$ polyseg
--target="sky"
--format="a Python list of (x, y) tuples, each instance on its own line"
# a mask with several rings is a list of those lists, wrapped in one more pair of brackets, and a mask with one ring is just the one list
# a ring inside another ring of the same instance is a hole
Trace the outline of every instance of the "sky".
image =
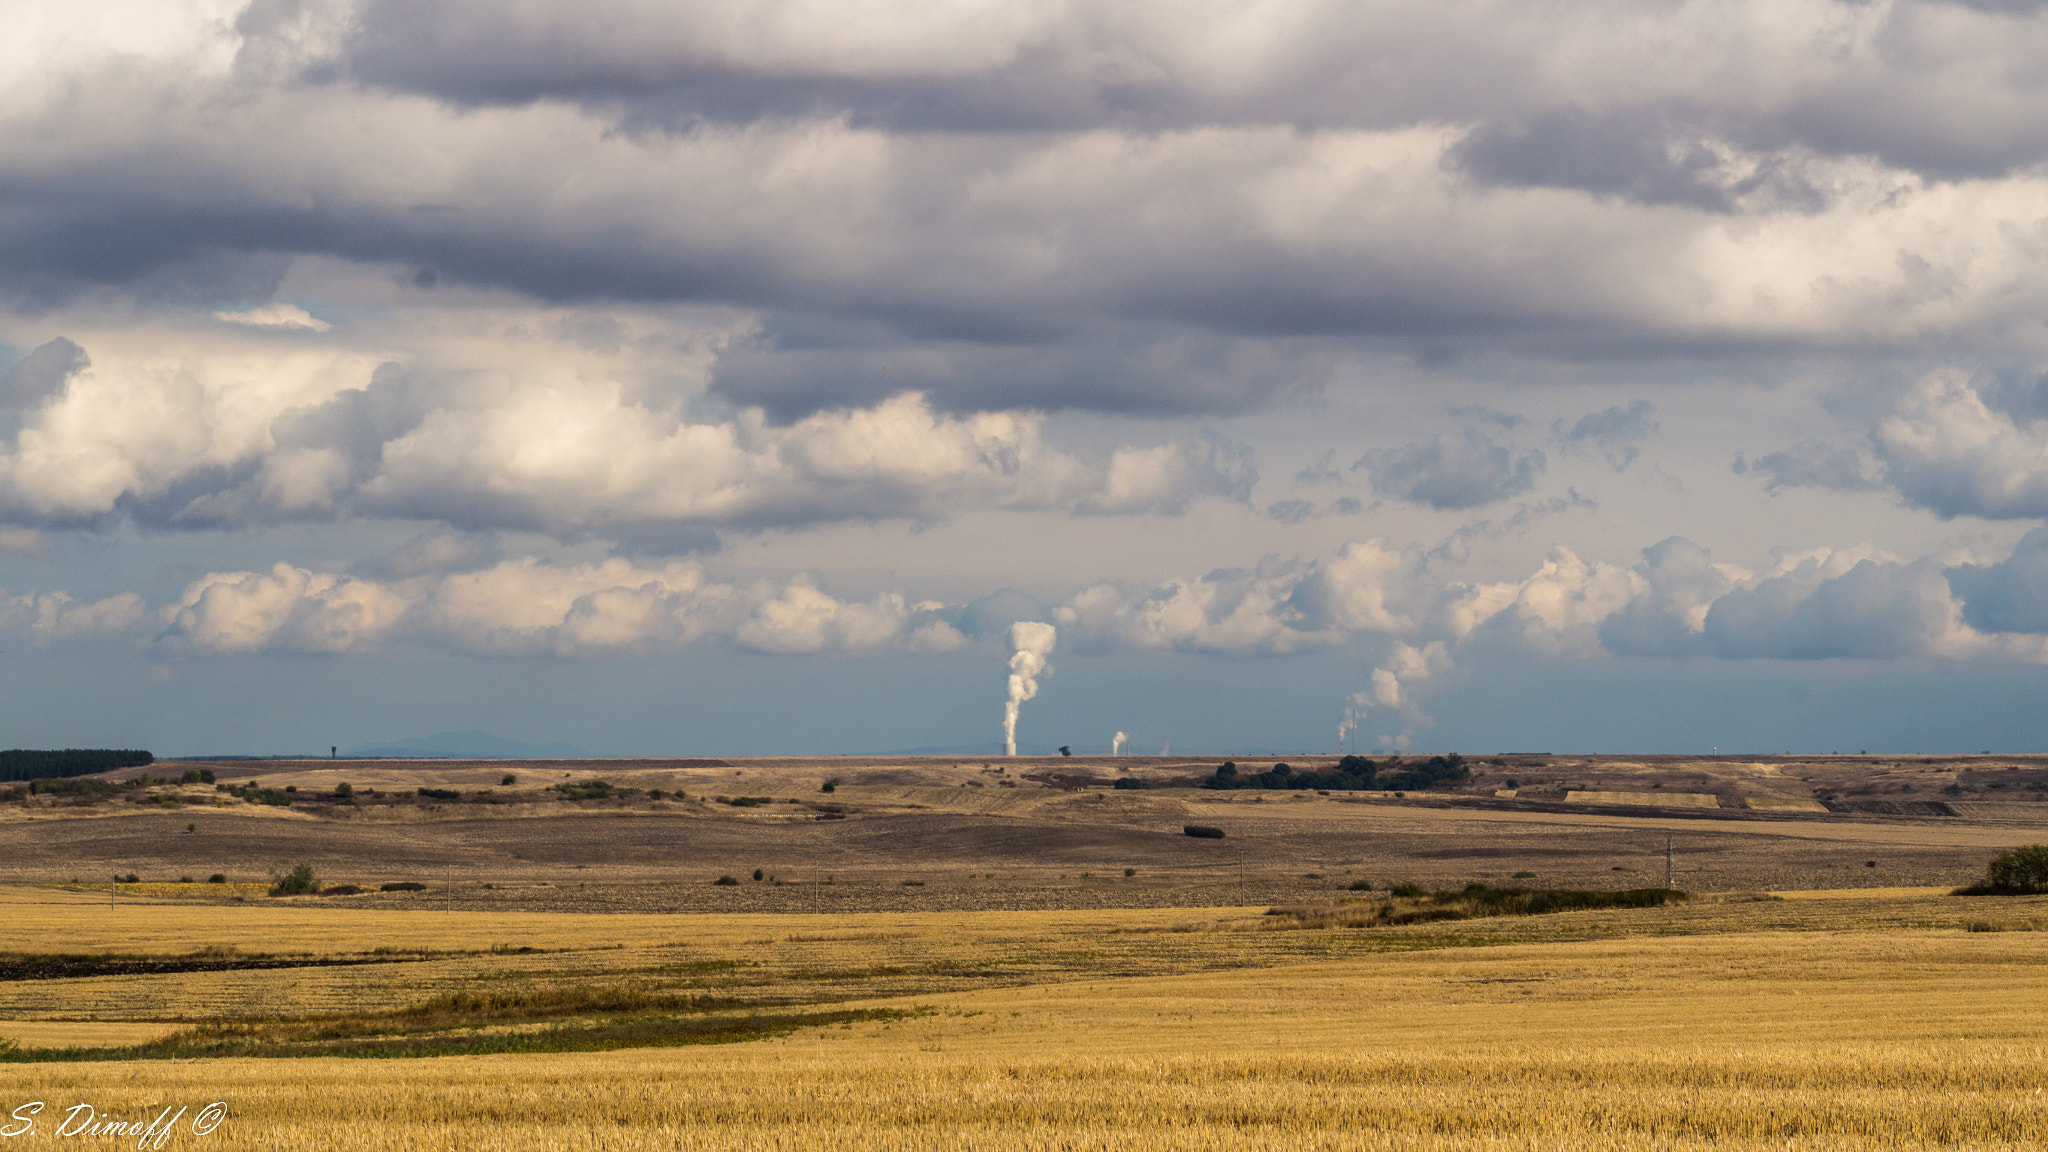
[(0, 745), (147, 747), (161, 755), (298, 753), (460, 729), (620, 756), (998, 750), (1009, 706), (1022, 750), (1237, 752), (1954, 752), (2048, 747), (2048, 5), (2019, 0), (1228, 0), (703, 0), (105, 0), (21, 0), (0, 54)]

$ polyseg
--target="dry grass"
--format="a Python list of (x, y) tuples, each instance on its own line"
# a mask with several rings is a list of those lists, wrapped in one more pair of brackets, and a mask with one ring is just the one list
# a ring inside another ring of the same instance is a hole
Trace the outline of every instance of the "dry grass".
[(1701, 937), (1455, 950), (1181, 976), (1107, 980), (918, 997), (935, 1012), (914, 1021), (813, 1030), (752, 1046), (437, 1061), (226, 1061), (12, 1068), (10, 1078), (34, 1099), (92, 1103), (106, 1113), (149, 1114), (166, 1102), (228, 1101), (231, 1119), (207, 1145), (227, 1149), (565, 1148), (1156, 1149), (1237, 1148), (2024, 1148), (2048, 1139), (2048, 1116), (2036, 1094), (2048, 1069), (2047, 941), (2037, 936), (1978, 936), (1948, 931), (1911, 938), (1882, 933)]

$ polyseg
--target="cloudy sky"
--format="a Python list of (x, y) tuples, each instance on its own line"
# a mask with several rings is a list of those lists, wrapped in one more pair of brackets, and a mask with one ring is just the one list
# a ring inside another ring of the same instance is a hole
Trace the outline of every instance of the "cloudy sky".
[(614, 754), (863, 752), (999, 742), (1014, 622), (1050, 622), (1058, 638), (1017, 729), (1022, 745), (1103, 752), (1120, 729), (1139, 751), (1336, 749), (1503, 751), (2020, 750), (2048, 741), (2048, 10), (2028, 0), (1382, 0), (871, 0), (442, 0), (26, 0), (0, 47), (0, 745), (143, 745), (164, 754), (297, 752), (460, 728)]

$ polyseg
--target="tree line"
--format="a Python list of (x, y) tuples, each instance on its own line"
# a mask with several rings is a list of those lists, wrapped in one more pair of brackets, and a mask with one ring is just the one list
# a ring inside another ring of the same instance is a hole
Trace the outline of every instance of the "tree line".
[(1200, 787), (1217, 790), (1244, 789), (1358, 791), (1419, 791), (1467, 780), (1472, 773), (1460, 754), (1434, 755), (1426, 761), (1406, 763), (1391, 757), (1383, 764), (1355, 755), (1346, 755), (1329, 771), (1297, 771), (1283, 761), (1263, 772), (1241, 773), (1234, 761), (1225, 761)]
[(155, 761), (152, 753), (146, 750), (112, 749), (80, 749), (46, 750), (11, 749), (0, 751), (0, 781), (21, 781), (72, 777), (116, 769), (151, 765)]

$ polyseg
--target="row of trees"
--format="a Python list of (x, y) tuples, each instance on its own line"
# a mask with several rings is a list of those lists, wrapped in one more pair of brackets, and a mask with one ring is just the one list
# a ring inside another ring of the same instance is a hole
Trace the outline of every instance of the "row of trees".
[(153, 754), (146, 750), (110, 749), (84, 749), (40, 750), (13, 749), (0, 752), (0, 781), (22, 781), (72, 777), (116, 769), (151, 765), (154, 761)]
[(1361, 757), (1347, 754), (1331, 770), (1298, 772), (1284, 761), (1263, 772), (1242, 775), (1234, 761), (1226, 761), (1200, 786), (1209, 789), (1334, 790), (1420, 791), (1467, 780), (1472, 773), (1459, 754), (1433, 756), (1426, 761), (1405, 763), (1393, 757), (1383, 764)]

